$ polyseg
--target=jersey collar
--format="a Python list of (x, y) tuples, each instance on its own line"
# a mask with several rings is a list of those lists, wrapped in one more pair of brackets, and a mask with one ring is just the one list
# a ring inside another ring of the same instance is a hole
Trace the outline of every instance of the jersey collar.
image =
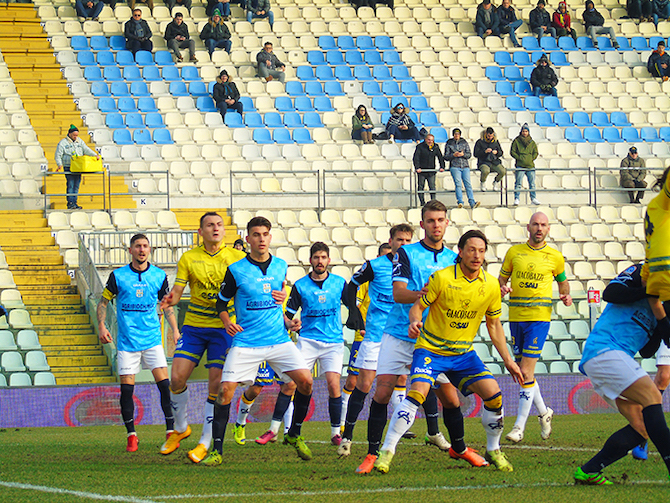
[(442, 243), (442, 248), (438, 250), (437, 250), (426, 245), (423, 240), (419, 240), (420, 245), (426, 250), (433, 253), (436, 256), (444, 251), (446, 248), (444, 244), (444, 240)]
[(147, 262), (147, 268), (143, 271), (138, 270), (133, 267), (132, 263), (129, 264), (129, 268), (135, 273), (138, 274), (138, 275), (141, 281), (141, 275), (144, 273), (148, 272), (151, 266), (151, 264)]
[(539, 248), (535, 248), (529, 245), (528, 241), (525, 243), (528, 248), (533, 251), (538, 251), (542, 250), (548, 246), (546, 240), (543, 246)]
[(484, 273), (483, 267), (480, 267), (478, 276), (471, 280), (466, 277), (461, 269), (460, 262), (454, 265), (455, 272), (454, 277), (456, 279), (462, 278), (469, 283), (472, 283), (479, 280), (486, 282), (486, 277)]

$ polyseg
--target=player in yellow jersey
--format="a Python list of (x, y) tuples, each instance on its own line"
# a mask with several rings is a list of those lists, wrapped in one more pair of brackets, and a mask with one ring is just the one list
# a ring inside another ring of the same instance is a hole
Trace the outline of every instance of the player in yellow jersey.
[[(546, 240), (550, 230), (550, 226), (547, 216), (541, 212), (537, 212), (532, 215), (527, 228), (530, 237), (526, 243), (515, 245), (507, 251), (499, 276), (499, 283), (503, 297), (509, 292), (510, 326), (514, 354), (524, 376), (519, 396), (519, 404), (516, 421), (512, 430), (507, 434), (506, 439), (516, 443), (523, 439), (525, 426), (533, 403), (538, 411), (542, 439), (548, 439), (551, 433), (551, 422), (553, 415), (553, 410), (545, 405), (534, 376), (535, 368), (548, 334), (552, 310), (552, 282), (557, 279), (560, 299), (567, 307), (572, 304), (565, 272), (564, 258), (561, 253), (547, 245)], [(511, 286), (506, 285), (511, 277)]]
[(658, 319), (663, 312), (661, 302), (670, 300), (670, 178), (668, 174), (670, 168), (666, 168), (659, 182), (661, 192), (648, 204), (645, 217), (645, 239), (646, 243), (645, 250), (646, 254), (645, 261), (641, 274), (643, 281), (646, 281), (648, 294), (659, 299), (652, 306)]
[[(465, 395), (475, 393), (483, 399), (482, 421), (487, 439), (486, 460), (502, 471), (512, 471), (512, 466), (500, 449), (500, 440), (503, 428), (503, 408), (500, 388), (492, 375), (472, 348), (472, 343), (484, 315), (490, 337), (514, 381), (522, 382), (522, 373), (508, 351), (500, 318), (501, 310), (500, 287), (495, 278), (482, 269), (487, 247), (487, 239), (480, 230), (470, 230), (461, 236), (458, 245), (459, 252), (456, 264), (433, 273), (430, 277), (426, 293), (412, 305), (409, 315), (408, 337), (417, 339), (411, 369), (411, 388), (403, 402), (395, 409), (375, 468), (382, 473), (387, 473), (398, 442), (402, 435), (412, 424), (418, 409), (431, 389), (445, 377)], [(422, 313), (430, 307), (425, 323), (422, 322)]]

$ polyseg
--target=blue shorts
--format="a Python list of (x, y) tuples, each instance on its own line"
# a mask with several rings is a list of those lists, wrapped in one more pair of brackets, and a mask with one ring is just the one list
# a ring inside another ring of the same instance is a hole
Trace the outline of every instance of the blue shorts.
[(207, 362), (206, 367), (223, 368), (227, 354), (232, 344), (232, 337), (226, 333), (224, 329), (214, 328), (196, 327), (184, 325), (181, 332), (182, 336), (178, 342), (175, 350), (173, 358), (184, 358), (197, 363), (198, 365), (206, 349), (207, 352)]
[(426, 382), (434, 386), (437, 378), (440, 374), (444, 373), (453, 385), (459, 389), (464, 396), (471, 394), (468, 388), (473, 383), (483, 379), (494, 379), (494, 377), (478, 356), (474, 350), (461, 355), (445, 356), (434, 353), (425, 349), (415, 349), (411, 369), (411, 382)]
[(276, 374), (272, 368), (264, 361), (259, 365), (258, 372), (253, 385), (265, 387), (266, 386), (270, 386), (276, 382), (281, 385), (284, 382), (278, 380)]
[(350, 375), (359, 375), (359, 368), (354, 366), (358, 353), (362, 341), (354, 341), (352, 344), (350, 354), (347, 373)]
[(512, 340), (512, 345), (515, 358), (519, 360), (523, 357), (540, 359), (541, 352), (549, 332), (550, 322), (538, 321), (533, 322), (510, 322), (510, 329)]

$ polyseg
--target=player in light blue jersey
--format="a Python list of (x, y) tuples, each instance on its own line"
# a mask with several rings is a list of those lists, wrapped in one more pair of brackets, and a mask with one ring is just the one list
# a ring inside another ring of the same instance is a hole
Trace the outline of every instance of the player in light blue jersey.
[[(148, 262), (151, 249), (148, 238), (142, 234), (136, 234), (131, 238), (129, 251), (131, 256), (131, 263), (114, 271), (110, 275), (97, 308), (97, 316), (100, 341), (104, 344), (112, 343), (112, 337), (105, 324), (108, 303), (116, 297), (117, 332), (117, 366), (121, 389), (120, 401), (122, 417), (127, 430), (127, 452), (135, 452), (138, 448), (138, 438), (135, 430), (133, 397), (135, 377), (143, 365), (151, 370), (159, 390), (161, 399), (161, 406), (165, 416), (168, 436), (174, 429), (174, 419), (170, 403), (169, 382), (167, 370), (167, 363), (162, 342), (162, 331), (157, 309), (158, 304), (169, 291), (166, 273)], [(166, 307), (163, 312), (172, 329), (175, 345), (180, 335), (172, 307)]]
[(633, 358), (638, 351), (644, 357), (650, 357), (656, 352), (662, 339), (667, 345), (670, 340), (670, 324), (666, 315), (658, 321), (649, 302), (646, 287), (641, 277), (642, 264), (630, 267), (617, 276), (603, 292), (603, 298), (608, 304), (586, 341), (579, 370), (589, 377), (595, 391), (613, 406), (628, 420), (629, 424), (609, 437), (601, 451), (575, 471), (575, 483), (593, 485), (612, 485), (601, 472), (606, 467), (626, 456), (627, 452), (649, 437), (657, 449), (670, 472), (670, 433), (663, 414), (661, 393), (648, 375)]
[[(283, 381), (293, 380), (297, 387), (294, 400), (294, 413), (292, 425), (285, 439), (290, 445), (294, 446), (302, 459), (311, 459), (311, 452), (300, 433), (302, 424), (307, 414), (312, 392), (312, 377), (302, 356), (288, 336), (287, 327), (294, 331), (299, 330), (300, 322), (290, 320), (286, 325), (281, 305), (276, 304), (271, 291), (281, 289), (286, 277), (287, 265), (284, 260), (271, 256), (269, 252), (271, 223), (263, 217), (253, 217), (247, 225), (247, 241), (250, 247), (250, 253), (246, 258), (230, 265), (228, 269), (217, 300), (217, 310), (227, 332), (234, 339), (222, 372), (222, 384), (214, 407), (213, 432), (214, 448), (202, 462), (208, 466), (220, 465), (222, 461), (222, 450), (223, 440), (230, 412), (230, 405), (238, 383), (252, 383), (262, 362), (267, 361)], [(234, 298), (236, 313), (236, 323), (231, 322), (227, 309), (229, 301)]]

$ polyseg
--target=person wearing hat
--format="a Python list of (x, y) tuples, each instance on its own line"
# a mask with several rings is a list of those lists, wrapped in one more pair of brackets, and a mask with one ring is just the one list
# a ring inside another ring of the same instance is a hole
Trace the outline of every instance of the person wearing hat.
[[(637, 148), (633, 146), (629, 150), (628, 155), (621, 161), (620, 180), (620, 187), (628, 189), (644, 189), (648, 186), (645, 180), (646, 176), (646, 161), (639, 156)], [(635, 190), (629, 190), (628, 195), (631, 204), (640, 204), (644, 196), (644, 190), (639, 190), (635, 198)]]
[(515, 49), (521, 47), (516, 37), (515, 30), (522, 26), (523, 21), (516, 17), (515, 9), (511, 5), (510, 0), (503, 0), (501, 6), (496, 11), (500, 24), (500, 30), (503, 34), (508, 33)]
[(520, 205), (520, 191), (522, 187), (524, 175), (527, 178), (530, 192), (531, 202), (535, 205), (541, 204), (536, 197), (535, 186), (535, 167), (534, 162), (538, 155), (538, 149), (536, 144), (530, 135), (528, 124), (525, 122), (520, 131), (519, 136), (513, 140), (510, 152), (511, 157), (516, 161), (514, 196), (514, 206)]
[(613, 47), (618, 50), (619, 46), (614, 31), (611, 27), (604, 27), (604, 17), (595, 9), (593, 0), (587, 0), (585, 4), (585, 9), (583, 13), (583, 19), (586, 33), (591, 39), (594, 47), (598, 49), (598, 44), (596, 35), (605, 34), (609, 36)]
[[(133, 9), (131, 19), (124, 24), (124, 35), (126, 39), (126, 48), (135, 55), (139, 50), (148, 51), (152, 51), (153, 47), (153, 44), (151, 40), (152, 32), (147, 22), (142, 17), (142, 11), (139, 9)], [(153, 8), (153, 0), (151, 0), (152, 4), (151, 5)]]
[(190, 62), (197, 62), (195, 55), (195, 41), (190, 37), (187, 25), (183, 21), (183, 14), (180, 12), (175, 12), (174, 20), (167, 25), (165, 35), (164, 37), (167, 42), (168, 49), (172, 51), (178, 62), (182, 62), (183, 58), (179, 49), (189, 48)]
[(571, 18), (565, 1), (559, 2), (558, 8), (553, 15), (552, 20), (552, 26), (556, 29), (557, 37), (567, 36), (571, 36), (575, 42), (577, 38), (576, 31), (571, 26)]
[(556, 39), (556, 29), (551, 24), (551, 18), (549, 14), (545, 9), (545, 0), (539, 0), (535, 9), (531, 10), (529, 20), (529, 25), (532, 33), (536, 34), (539, 43), (541, 38), (545, 35), (550, 35)]
[(543, 54), (537, 62), (537, 66), (532, 70), (530, 81), (534, 95), (539, 97), (542, 94), (554, 96), (557, 96), (557, 92), (556, 87), (558, 83), (558, 78), (555, 72), (549, 65), (549, 61), (547, 55)]
[(66, 179), (67, 205), (67, 209), (81, 209), (82, 207), (77, 204), (77, 197), (81, 180), (81, 173), (71, 173), (70, 167), (72, 156), (76, 156), (87, 155), (96, 157), (96, 159), (100, 160), (100, 155), (85, 144), (85, 143), (79, 136), (79, 130), (75, 125), (71, 124), (68, 131), (67, 136), (58, 143), (55, 153), (55, 159), (57, 166), (56, 171), (64, 170)]
[(204, 26), (200, 34), (200, 37), (204, 42), (211, 57), (216, 48), (222, 48), (229, 54), (231, 50), (231, 34), (227, 26), (223, 21), (219, 10), (215, 8), (209, 20)]
[(452, 130), (453, 137), (446, 142), (445, 149), (444, 158), (449, 161), (450, 165), (449, 169), (454, 181), (457, 203), (459, 208), (463, 208), (463, 202), (462, 185), (465, 187), (468, 200), (471, 208), (475, 208), (479, 206), (481, 202), (475, 201), (470, 179), (470, 173), (469, 160), (472, 156), (470, 148), (466, 140), (461, 137), (461, 131), (458, 127)]
[(231, 82), (227, 71), (224, 69), (217, 78), (212, 93), (213, 98), (223, 118), (225, 119), (225, 115), (229, 109), (233, 109), (242, 115), (243, 111), (243, 105), (239, 100), (241, 96), (235, 83)]
[(477, 35), (483, 38), (491, 35), (496, 36), (500, 36), (499, 19), (495, 9), (492, 5), (490, 0), (483, 0), (477, 9), (476, 20), (474, 24)]
[(670, 56), (665, 51), (666, 46), (664, 41), (660, 40), (657, 46), (657, 49), (653, 51), (648, 60), (647, 67), (648, 71), (653, 77), (660, 78), (664, 81), (667, 81), (670, 77)]
[(478, 168), (481, 172), (481, 190), (486, 192), (486, 180), (490, 172), (495, 172), (496, 174), (493, 184), (493, 191), (500, 191), (500, 183), (502, 179), (506, 174), (506, 170), (501, 161), (503, 154), (501, 146), (492, 127), (489, 127), (481, 132), (480, 139), (475, 143), (474, 152), (474, 156), (478, 162)]

